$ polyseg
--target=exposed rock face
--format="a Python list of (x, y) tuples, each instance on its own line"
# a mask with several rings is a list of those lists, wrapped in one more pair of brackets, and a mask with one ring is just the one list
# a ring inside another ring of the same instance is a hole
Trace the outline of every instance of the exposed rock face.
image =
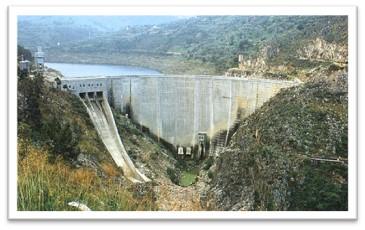
[(316, 38), (315, 40), (311, 40), (307, 45), (297, 50), (297, 57), (300, 59), (318, 60), (323, 61), (332, 61), (340, 63), (347, 63), (348, 49), (347, 45), (340, 45), (335, 43), (331, 43), (324, 40), (320, 38)]
[(228, 148), (217, 159), (211, 186), (207, 193), (210, 200), (206, 203), (213, 202), (216, 209), (228, 210), (347, 210), (347, 165), (343, 163), (331, 163), (320, 161), (312, 161), (313, 157), (328, 159), (347, 159), (347, 76), (346, 72), (340, 71), (323, 78), (318, 78), (301, 86), (284, 90), (249, 117), (241, 123)]
[(248, 59), (241, 62), (239, 66), (239, 69), (244, 70), (255, 70), (253, 69), (259, 70), (257, 69), (263, 70), (267, 68), (265, 58), (262, 57), (258, 57), (253, 59)]
[(93, 168), (91, 169), (97, 170), (101, 167), (100, 166), (96, 158), (90, 155), (88, 155), (80, 153), (77, 157), (77, 159), (76, 166), (79, 167), (80, 165), (84, 167)]
[[(240, 160), (237, 156), (239, 155), (239, 150), (235, 149), (228, 149), (223, 153), (225, 157), (219, 157), (217, 162), (214, 171), (218, 172), (216, 178), (214, 178), (214, 185), (208, 193), (207, 193), (210, 200), (211, 204), (206, 206), (211, 209), (225, 210), (246, 211), (254, 210), (253, 204), (254, 198), (254, 189), (250, 186), (249, 177), (245, 176), (246, 170), (240, 166)], [(226, 168), (229, 164), (229, 170)], [(211, 200), (215, 200), (213, 203)]]
[(331, 63), (338, 65), (342, 68), (346, 67), (347, 63), (348, 49), (347, 45), (329, 42), (321, 38), (318, 37), (313, 40), (309, 40), (305, 43), (298, 44), (292, 51), (285, 50), (281, 50), (278, 45), (269, 44), (261, 48), (255, 57), (249, 57), (241, 56), (239, 62), (238, 68), (231, 68), (226, 72), (226, 76), (256, 78), (289, 79), (293, 79), (307, 73), (317, 67), (323, 66), (323, 68), (327, 68)]
[(270, 45), (265, 46), (261, 49), (256, 58), (245, 58), (241, 61), (238, 68), (244, 71), (246, 70), (261, 71), (269, 70), (269, 68), (268, 63), (267, 65), (268, 60), (272, 59), (279, 55), (280, 50), (278, 46), (270, 44)]
[(258, 78), (281, 79), (287, 80), (290, 79), (288, 75), (295, 72), (296, 69), (290, 64), (281, 62), (273, 64), (272, 61), (277, 59), (281, 51), (278, 45), (268, 44), (262, 48), (255, 57), (246, 57), (242, 56), (242, 60), (240, 60), (238, 68), (231, 68), (226, 72), (226, 76), (242, 77), (251, 78)]

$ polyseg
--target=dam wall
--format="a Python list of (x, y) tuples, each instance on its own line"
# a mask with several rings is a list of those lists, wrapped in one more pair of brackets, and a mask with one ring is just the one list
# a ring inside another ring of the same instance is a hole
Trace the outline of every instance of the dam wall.
[(137, 123), (148, 128), (151, 133), (175, 146), (192, 147), (198, 143), (198, 133), (205, 133), (207, 137), (211, 138), (221, 130), (227, 130), (232, 127), (236, 119), (248, 116), (283, 88), (289, 87), (297, 84), (296, 82), (288, 81), (257, 79), (247, 79), (217, 76), (130, 76), (68, 79), (61, 80), (64, 88), (76, 94), (101, 91), (107, 96), (110, 103), (116, 108), (130, 116)]

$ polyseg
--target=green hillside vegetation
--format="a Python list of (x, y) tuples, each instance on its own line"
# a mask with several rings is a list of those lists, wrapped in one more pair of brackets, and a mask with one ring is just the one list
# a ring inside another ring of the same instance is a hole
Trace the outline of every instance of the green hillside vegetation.
[[(135, 26), (126, 28), (114, 33), (93, 39), (59, 47), (50, 47), (48, 58), (53, 61), (67, 61), (83, 60), (87, 62), (108, 62), (133, 65), (138, 65), (156, 68), (164, 72), (184, 73), (179, 68), (173, 72), (174, 67), (189, 62), (185, 69), (190, 73), (189, 69), (203, 64), (207, 68), (205, 72), (223, 74), (227, 69), (238, 65), (238, 54), (243, 54), (245, 58), (252, 58), (260, 55), (259, 51), (266, 46), (279, 48), (280, 52), (269, 59), (269, 65), (291, 65), (295, 67), (300, 67), (304, 64), (295, 57), (296, 51), (310, 40), (319, 37), (331, 43), (347, 44), (347, 18), (340, 16), (222, 16), (199, 16), (159, 26)], [(169, 61), (165, 66), (157, 65), (155, 60)], [(196, 69), (195, 73), (203, 73), (200, 69)], [(138, 57), (132, 60), (126, 61), (130, 57)], [(100, 54), (104, 54), (102, 58), (97, 58)], [(105, 60), (105, 56), (110, 57)]]
[(92, 39), (99, 38), (109, 33), (117, 31), (128, 26), (141, 25), (155, 25), (180, 20), (180, 18), (175, 16), (93, 16), (59, 16), (54, 15), (52, 16), (18, 16), (18, 28), (19, 40), (23, 46), (35, 50), (37, 46), (42, 46), (47, 49), (48, 47), (57, 46), (58, 41), (63, 46), (75, 42)]
[(39, 75), (34, 78), (29, 78), (19, 79), (18, 90), (18, 111), (19, 135), (24, 138), (28, 137), (35, 144), (42, 146), (47, 146), (55, 156), (61, 155), (68, 159), (75, 159), (79, 153), (87, 153), (98, 157), (101, 161), (108, 155), (102, 143), (99, 139), (91, 121), (84, 107), (77, 97), (68, 93), (46, 87), (43, 81), (43, 77)]
[[(347, 143), (348, 133), (347, 120), (347, 74), (343, 72), (310, 82), (303, 85), (288, 89), (282, 91), (241, 123), (228, 148), (217, 160), (217, 165), (214, 175), (212, 192), (217, 194), (216, 203), (219, 208), (226, 210), (245, 208), (251, 210), (285, 210), (318, 211), (347, 210)], [(322, 160), (313, 160), (312, 158), (341, 160), (338, 162), (330, 162)], [(223, 170), (227, 168), (231, 170)]]
[(96, 29), (88, 25), (84, 25), (84, 26), (64, 21), (65, 22), (50, 21), (52, 20), (41, 19), (34, 22), (27, 17), (29, 20), (19, 20), (18, 27), (18, 43), (24, 47), (32, 51), (36, 51), (37, 46), (41, 46), (45, 50), (50, 47), (56, 47), (58, 42), (61, 45), (66, 45), (71, 43), (89, 39), (90, 35), (103, 34), (103, 32), (100, 32)]
[(32, 61), (33, 59), (31, 51), (26, 49), (23, 47), (19, 45), (17, 47), (17, 53), (18, 61), (22, 60), (21, 59), (22, 56), (24, 60), (27, 60)]

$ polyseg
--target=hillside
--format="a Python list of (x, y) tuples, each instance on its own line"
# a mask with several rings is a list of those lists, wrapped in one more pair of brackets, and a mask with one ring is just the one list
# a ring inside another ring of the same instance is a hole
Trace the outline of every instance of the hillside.
[(79, 56), (81, 60), (88, 60), (88, 56), (94, 62), (107, 62), (102, 54), (108, 55), (114, 64), (113, 60), (125, 64), (124, 60), (118, 56), (136, 56), (142, 58), (139, 63), (137, 59), (126, 64), (139, 65), (144, 65), (148, 67), (156, 67), (152, 60), (158, 59), (167, 60), (176, 60), (166, 67), (157, 66), (157, 68), (167, 73), (186, 61), (190, 62), (186, 69), (193, 68), (202, 64), (206, 66), (208, 72), (223, 73), (228, 69), (238, 65), (238, 54), (243, 54), (245, 59), (251, 59), (264, 56), (267, 65), (290, 65), (296, 68), (311, 65), (312, 62), (303, 62), (297, 53), (304, 46), (319, 38), (331, 44), (336, 44), (340, 46), (347, 44), (347, 18), (326, 16), (321, 17), (301, 16), (260, 16), (256, 17), (250, 16), (200, 16), (157, 26), (134, 26), (96, 39), (92, 39), (86, 42), (76, 43), (71, 46), (55, 47), (49, 50), (50, 54), (50, 60), (76, 61)]
[(159, 16), (157, 17), (145, 16), (122, 16), (18, 16), (18, 40), (21, 45), (35, 52), (37, 46), (41, 46), (46, 49), (50, 47), (69, 45), (76, 42), (86, 41), (104, 36), (109, 33), (117, 31), (128, 26), (147, 25), (156, 25), (179, 20), (184, 17), (166, 16)]
[[(21, 20), (19, 24), (19, 43), (34, 50), (37, 45), (43, 46), (47, 54), (47, 60), (55, 62), (94, 63), (134, 65), (154, 68), (166, 73), (179, 73), (222, 74), (230, 68), (238, 66), (238, 54), (243, 54), (246, 60), (258, 58), (264, 58), (267, 65), (283, 65), (298, 68), (312, 67), (319, 64), (306, 55), (301, 55), (303, 52), (302, 47), (307, 46), (319, 39), (333, 46), (344, 46), (345, 57), (347, 50), (347, 18), (340, 16), (217, 16), (196, 16), (188, 18), (168, 18), (154, 17), (148, 25), (143, 16), (133, 20), (129, 17), (123, 20), (111, 17), (109, 23), (115, 27), (119, 26), (117, 31), (105, 30), (100, 29), (101, 22), (91, 20), (87, 23), (83, 20), (79, 22), (73, 18), (64, 18), (60, 21), (51, 17), (46, 20)], [(102, 24), (106, 27), (109, 17), (105, 17)], [(310, 50), (318, 53), (315, 48)], [(72, 23), (65, 23), (70, 19)]]
[(216, 160), (215, 166), (210, 169), (212, 178), (208, 194), (213, 201), (211, 207), (226, 210), (302, 210), (311, 211), (326, 210), (347, 210), (347, 140), (348, 136), (347, 119), (347, 73), (341, 71), (333, 73), (324, 72), (317, 75), (314, 80), (303, 85), (283, 90), (249, 117), (241, 122), (229, 145)]
[(145, 189), (144, 195), (137, 197), (139, 189), (123, 178), (122, 170), (118, 169), (99, 138), (87, 113), (81, 102), (76, 96), (47, 87), (39, 75), (32, 79), (28, 78), (19, 79), (18, 102), (18, 210), (37, 210), (41, 211), (52, 210), (78, 210), (69, 206), (68, 202), (79, 202), (86, 205), (93, 210), (153, 210), (157, 209), (153, 199), (153, 193), (151, 189)]

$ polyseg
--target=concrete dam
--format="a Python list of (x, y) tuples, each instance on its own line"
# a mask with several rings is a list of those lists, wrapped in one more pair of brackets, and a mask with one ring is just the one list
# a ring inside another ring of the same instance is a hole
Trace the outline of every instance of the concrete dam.
[(297, 82), (289, 81), (258, 79), (248, 79), (218, 76), (176, 76), (163, 75), (159, 76), (135, 76), (101, 77), (65, 78), (61, 80), (61, 86), (63, 90), (67, 90), (81, 97), (90, 96), (97, 94), (104, 95), (112, 106), (130, 117), (136, 123), (146, 128), (160, 140), (167, 142), (176, 149), (178, 154), (185, 155), (195, 155), (199, 158), (209, 153), (213, 146), (213, 140), (225, 130), (223, 138), (227, 144), (229, 130), (234, 126), (236, 119), (241, 119), (248, 116), (283, 88), (294, 86)]

